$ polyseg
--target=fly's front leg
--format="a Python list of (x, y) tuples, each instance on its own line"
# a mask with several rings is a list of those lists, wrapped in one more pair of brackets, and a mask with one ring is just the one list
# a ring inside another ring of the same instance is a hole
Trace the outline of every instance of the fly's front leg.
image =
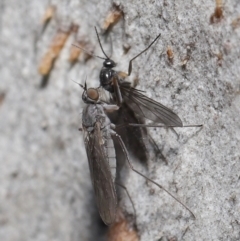
[(119, 106), (115, 105), (103, 104), (103, 108), (105, 112), (109, 112), (110, 113), (118, 110), (119, 108)]
[(112, 124), (111, 122), (110, 127), (111, 131), (111, 135), (114, 135), (115, 137), (116, 133), (115, 131), (116, 127), (115, 124)]
[(113, 89), (114, 87), (114, 92), (116, 99), (118, 107), (119, 105), (120, 107), (123, 101), (122, 96), (119, 85), (118, 80), (118, 76), (116, 76), (112, 79)]

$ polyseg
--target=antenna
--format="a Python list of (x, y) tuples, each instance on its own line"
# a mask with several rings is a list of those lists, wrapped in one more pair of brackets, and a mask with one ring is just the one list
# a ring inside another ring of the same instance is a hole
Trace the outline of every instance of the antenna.
[(78, 84), (81, 88), (83, 88), (84, 91), (88, 90), (87, 89), (87, 84), (86, 83), (87, 77), (86, 75), (84, 86), (81, 84), (71, 79), (74, 83)]
[(79, 46), (74, 44), (71, 45), (74, 46), (82, 50), (89, 55), (91, 55), (91, 56), (99, 58), (104, 60), (109, 59), (110, 59), (103, 49), (100, 39), (96, 26), (95, 29), (98, 40), (99, 44), (102, 51), (106, 58), (96, 55), (92, 52), (90, 52)]
[(107, 59), (110, 59), (103, 49), (99, 36), (96, 26), (95, 25), (95, 29), (97, 36), (100, 47), (103, 53)]
[(103, 57), (101, 57), (92, 53), (93, 52), (90, 52), (81, 47), (74, 44), (71, 45), (74, 46), (82, 50), (86, 53), (94, 57), (95, 57), (105, 60), (105, 58)]

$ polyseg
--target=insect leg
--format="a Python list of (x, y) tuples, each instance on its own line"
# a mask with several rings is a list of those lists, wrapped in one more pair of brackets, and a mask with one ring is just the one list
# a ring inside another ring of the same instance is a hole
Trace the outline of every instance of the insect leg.
[(148, 50), (156, 41), (161, 35), (160, 33), (152, 42), (150, 45), (138, 54), (129, 61), (128, 74), (128, 76), (130, 76), (132, 69), (132, 61)]
[(113, 112), (118, 110), (120, 108), (116, 105), (103, 104), (104, 111), (109, 112)]
[(137, 218), (136, 214), (136, 210), (132, 199), (126, 187), (123, 185), (119, 183), (115, 182), (116, 184), (117, 185), (124, 189), (132, 205), (134, 212), (135, 220), (136, 222), (136, 216)]
[(200, 127), (200, 128), (204, 126), (201, 124), (193, 125), (177, 126), (171, 125), (167, 125), (161, 124), (163, 125), (148, 124), (128, 123), (129, 126), (133, 126), (144, 127), (157, 127), (170, 128), (174, 128), (181, 127), (179, 128), (194, 127)]
[(116, 135), (115, 136), (118, 140), (121, 146), (125, 156), (131, 169), (138, 174), (147, 180), (151, 182), (167, 193), (174, 199), (190, 212), (195, 219), (197, 219), (196, 218), (193, 212), (182, 202), (178, 199), (170, 192), (161, 185), (149, 178), (140, 172), (135, 169), (131, 163), (129, 158), (127, 150), (121, 138), (117, 133), (113, 132), (112, 131), (112, 135)]
[(168, 164), (168, 162), (166, 158), (162, 153), (160, 149), (155, 141), (150, 134), (148, 134), (149, 142), (151, 146), (152, 146), (156, 157), (160, 156), (161, 159), (167, 164)]
[(115, 77), (111, 80), (113, 80), (113, 84), (115, 96), (116, 96), (117, 104), (119, 106), (121, 105), (123, 101), (122, 96), (118, 82), (117, 77)]

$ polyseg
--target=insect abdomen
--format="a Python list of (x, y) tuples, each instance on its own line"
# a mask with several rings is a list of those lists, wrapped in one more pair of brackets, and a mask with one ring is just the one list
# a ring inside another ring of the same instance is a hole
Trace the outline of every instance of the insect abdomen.
[(106, 146), (105, 144), (106, 153), (107, 157), (108, 157), (110, 169), (113, 180), (114, 181), (115, 181), (116, 175), (116, 154), (114, 144), (112, 139), (109, 135), (106, 139)]

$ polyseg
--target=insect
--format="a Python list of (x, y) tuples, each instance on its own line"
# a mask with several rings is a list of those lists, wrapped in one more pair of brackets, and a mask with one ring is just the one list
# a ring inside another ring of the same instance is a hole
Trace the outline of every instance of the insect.
[[(102, 51), (105, 57), (97, 56), (91, 53), (94, 56), (104, 60), (102, 69), (101, 69), (99, 77), (100, 81), (100, 86), (109, 91), (112, 96), (112, 102), (115, 102), (120, 107), (124, 101), (138, 116), (149, 119), (155, 122), (159, 122), (168, 125), (174, 125), (180, 127), (182, 126), (182, 122), (180, 118), (171, 110), (159, 103), (144, 95), (142, 91), (135, 88), (127, 81), (125, 81), (125, 78), (131, 75), (132, 69), (132, 62), (138, 57), (148, 50), (157, 40), (160, 36), (160, 34), (152, 41), (150, 45), (134, 57), (129, 61), (128, 73), (123, 72), (114, 70), (113, 68), (116, 67), (116, 63), (107, 55), (103, 49), (96, 27), (95, 28), (96, 34)], [(75, 47), (82, 48), (78, 46), (74, 45)], [(86, 52), (87, 51), (83, 49)]]
[[(117, 125), (125, 123), (130, 123), (145, 124), (145, 118), (153, 121), (154, 122), (180, 127), (183, 125), (181, 119), (171, 110), (143, 94), (143, 92), (135, 88), (136, 85), (132, 86), (126, 79), (126, 77), (130, 76), (132, 71), (132, 62), (137, 58), (144, 53), (157, 41), (160, 36), (160, 34), (142, 51), (131, 59), (128, 66), (128, 73), (114, 70), (116, 64), (105, 52), (103, 48), (96, 27), (95, 29), (100, 47), (105, 57), (101, 71), (99, 77), (101, 86), (111, 94), (111, 102), (121, 107), (117, 113), (119, 117), (114, 119), (110, 116), (112, 122)], [(167, 163), (166, 158), (162, 155), (161, 151), (155, 143), (151, 136), (147, 134), (147, 129), (143, 127), (139, 128), (129, 127), (128, 126), (123, 130), (117, 130), (118, 133), (127, 145), (127, 147), (142, 163), (146, 163), (148, 159), (148, 146), (152, 148), (156, 156), (161, 156), (161, 159)], [(125, 131), (127, 133), (121, 133)]]
[(100, 58), (104, 59), (103, 68), (101, 69), (99, 78), (100, 80), (100, 84), (103, 88), (111, 93), (112, 97), (112, 101), (116, 103), (119, 106), (121, 106), (123, 102), (128, 105), (129, 108), (133, 110), (134, 113), (141, 117), (146, 118), (155, 122), (159, 122), (168, 125), (183, 126), (181, 119), (171, 110), (159, 103), (148, 97), (144, 95), (142, 91), (135, 88), (131, 86), (129, 82), (125, 81), (126, 77), (131, 75), (132, 69), (132, 62), (138, 57), (148, 50), (157, 40), (160, 36), (160, 33), (150, 44), (150, 45), (134, 57), (129, 61), (128, 73), (117, 71), (113, 69), (117, 64), (104, 52), (96, 27), (95, 29), (102, 52), (105, 56), (105, 58), (101, 57)]
[[(113, 223), (115, 219), (117, 206), (117, 197), (114, 183), (116, 175), (116, 156), (112, 138), (113, 132), (110, 120), (109, 120), (104, 111), (110, 107), (108, 105), (104, 105), (98, 102), (98, 92), (93, 89), (87, 89), (85, 84), (82, 100), (88, 105), (83, 109), (82, 119), (82, 123), (84, 134), (84, 141), (88, 159), (92, 183), (94, 190), (97, 204), (100, 215), (105, 224), (109, 225)], [(118, 107), (112, 106), (113, 109), (118, 109)]]
[(133, 167), (130, 161), (127, 150), (121, 136), (116, 133), (114, 124), (110, 120), (106, 114), (108, 112), (116, 111), (120, 108), (116, 105), (111, 105), (103, 103), (99, 99), (99, 94), (97, 89), (91, 88), (87, 89), (86, 82), (84, 86), (80, 85), (84, 90), (82, 97), (83, 102), (87, 104), (83, 111), (82, 118), (82, 123), (84, 135), (84, 142), (88, 159), (91, 178), (99, 213), (103, 221), (107, 225), (112, 224), (115, 220), (117, 209), (117, 198), (115, 185), (116, 171), (116, 154), (114, 144), (116, 141), (121, 147), (121, 149), (130, 168), (135, 172), (165, 191), (188, 210), (194, 215), (189, 208), (188, 208), (172, 194), (159, 184), (144, 175)]

